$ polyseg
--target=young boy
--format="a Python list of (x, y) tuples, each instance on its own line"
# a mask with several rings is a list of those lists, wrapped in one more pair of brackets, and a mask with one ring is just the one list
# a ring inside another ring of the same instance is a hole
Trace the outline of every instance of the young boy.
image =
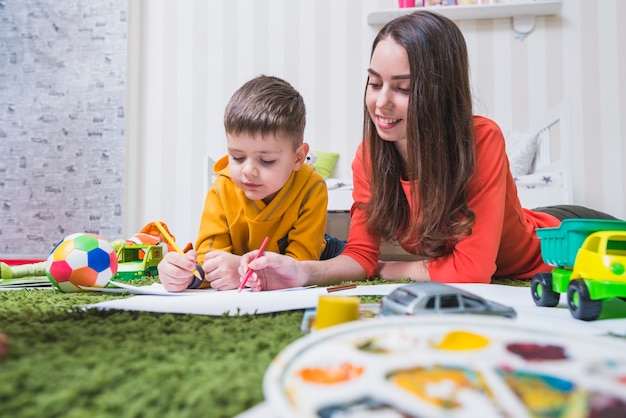
[(298, 260), (314, 260), (331, 258), (342, 252), (344, 242), (325, 235), (328, 196), (325, 181), (310, 165), (305, 164), (310, 145), (303, 142), (306, 114), (303, 98), (290, 84), (276, 77), (260, 76), (247, 82), (234, 93), (226, 108), (224, 121), (227, 140), (228, 154), (215, 163), (214, 171), (218, 175), (206, 196), (196, 247), (184, 256), (174, 252), (168, 252), (158, 267), (160, 280), (168, 291), (181, 291), (191, 286), (196, 261), (205, 273), (204, 282), (199, 286), (224, 290), (237, 288), (240, 283), (239, 267), (241, 255), (259, 248), (265, 237), (270, 237), (265, 250), (287, 255)]

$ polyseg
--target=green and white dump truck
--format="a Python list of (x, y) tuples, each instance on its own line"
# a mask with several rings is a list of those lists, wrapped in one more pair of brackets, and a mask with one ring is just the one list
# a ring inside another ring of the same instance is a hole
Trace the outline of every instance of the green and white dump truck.
[(603, 301), (617, 297), (626, 301), (626, 222), (618, 220), (568, 219), (563, 221), (559, 227), (551, 228), (537, 228), (537, 234), (540, 240), (542, 256), (545, 263), (556, 267), (551, 272), (536, 274), (531, 281), (531, 293), (536, 305), (540, 306), (553, 307), (559, 303), (560, 293), (567, 293), (567, 304), (571, 313), (574, 318), (589, 321), (596, 320), (601, 314)]

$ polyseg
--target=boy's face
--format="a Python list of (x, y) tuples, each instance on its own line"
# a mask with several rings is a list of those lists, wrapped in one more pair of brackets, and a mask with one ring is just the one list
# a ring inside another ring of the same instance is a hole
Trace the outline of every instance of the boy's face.
[(309, 149), (308, 144), (303, 143), (294, 151), (291, 139), (280, 133), (263, 135), (256, 133), (241, 132), (241, 133), (227, 133), (227, 140), (229, 164), (231, 176), (237, 186), (242, 189), (247, 198), (254, 200), (263, 200), (267, 205), (285, 184), (294, 170), (300, 169), (305, 160)]

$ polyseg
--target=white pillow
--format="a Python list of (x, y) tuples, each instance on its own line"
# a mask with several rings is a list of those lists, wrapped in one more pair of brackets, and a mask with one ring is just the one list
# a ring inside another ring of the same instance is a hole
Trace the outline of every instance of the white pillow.
[(522, 176), (518, 176), (514, 178), (516, 184), (518, 188), (525, 188), (530, 189), (550, 187), (563, 188), (563, 179), (561, 174), (555, 172), (551, 173), (545, 172), (547, 173), (535, 173)]
[(529, 174), (531, 172), (532, 164), (536, 154), (537, 147), (538, 133), (512, 131), (505, 138), (506, 152), (509, 160), (511, 172), (513, 176), (521, 176)]

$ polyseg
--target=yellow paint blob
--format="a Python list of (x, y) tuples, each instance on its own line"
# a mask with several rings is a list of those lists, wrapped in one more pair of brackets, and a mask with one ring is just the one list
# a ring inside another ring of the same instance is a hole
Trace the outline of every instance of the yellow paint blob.
[(443, 350), (473, 350), (483, 348), (489, 344), (490, 340), (484, 336), (466, 331), (452, 331), (447, 334), (439, 343), (436, 347)]
[(477, 396), (493, 397), (492, 393), (480, 372), (462, 367), (436, 365), (431, 367), (418, 367), (395, 371), (389, 374), (389, 378), (393, 383), (435, 406), (449, 410), (460, 408), (462, 404), (462, 393), (469, 391), (473, 392)]

